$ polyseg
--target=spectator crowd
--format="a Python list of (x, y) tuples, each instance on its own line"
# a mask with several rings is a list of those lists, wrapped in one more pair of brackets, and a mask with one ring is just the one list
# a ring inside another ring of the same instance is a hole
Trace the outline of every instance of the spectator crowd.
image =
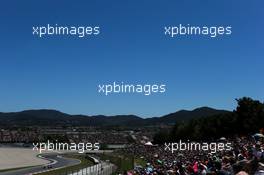
[(238, 137), (232, 138), (225, 140), (232, 143), (232, 150), (226, 151), (218, 151), (215, 153), (206, 152), (201, 150), (183, 151), (179, 151), (172, 153), (169, 151), (165, 151), (164, 147), (156, 145), (133, 145), (123, 150), (122, 150), (125, 154), (129, 154), (133, 155), (138, 158), (144, 160), (145, 165), (135, 165), (135, 168), (133, 170), (126, 172), (129, 175), (264, 175), (264, 149), (263, 138), (257, 138), (250, 136), (246, 137)]

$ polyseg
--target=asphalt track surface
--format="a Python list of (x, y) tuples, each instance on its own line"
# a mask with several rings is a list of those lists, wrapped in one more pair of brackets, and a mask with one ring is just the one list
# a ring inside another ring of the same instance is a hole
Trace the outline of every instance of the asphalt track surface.
[[(76, 159), (72, 159), (59, 156), (56, 154), (46, 154), (48, 155), (43, 155), (44, 158), (51, 160), (52, 168), (48, 169), (49, 170), (55, 169), (58, 168), (70, 166), (75, 165), (80, 163), (80, 161)], [(37, 166), (26, 168), (10, 171), (4, 172), (0, 172), (0, 175), (30, 175), (38, 172), (48, 170), (46, 169), (48, 168), (44, 169), (44, 165), (41, 165)]]

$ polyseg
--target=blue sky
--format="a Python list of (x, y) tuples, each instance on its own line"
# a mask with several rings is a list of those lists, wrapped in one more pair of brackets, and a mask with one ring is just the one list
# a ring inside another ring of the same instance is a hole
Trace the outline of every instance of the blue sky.
[[(263, 70), (264, 64), (264, 28), (264, 1), (258, 0), (213, 1), (209, 0), (178, 1), (174, 0), (162, 1), (141, 0), (127, 1), (120, 0), (112, 1), (74, 1), (70, 2), (49, 0), (39, 4), (35, 1), (5, 0), (0, 2), (0, 82), (0, 112), (43, 108), (56, 109), (67, 113), (92, 115), (97, 114), (113, 115), (118, 114), (135, 114), (143, 117), (160, 116), (181, 109), (191, 109), (202, 106), (208, 106), (223, 109), (235, 109), (235, 98), (247, 96), (264, 101), (264, 92)], [(32, 35), (32, 26), (43, 25), (47, 24), (70, 25), (82, 26), (97, 25), (102, 29), (98, 37), (88, 38), (60, 37), (38, 38)], [(97, 85), (114, 81), (132, 83), (163, 83), (167, 85), (167, 90), (165, 94), (146, 96), (138, 94), (118, 94), (107, 96), (97, 93)], [(164, 36), (164, 26), (186, 24), (202, 26), (221, 25), (225, 26), (232, 25), (232, 35), (213, 39), (206, 37), (193, 37), (169, 38)]]

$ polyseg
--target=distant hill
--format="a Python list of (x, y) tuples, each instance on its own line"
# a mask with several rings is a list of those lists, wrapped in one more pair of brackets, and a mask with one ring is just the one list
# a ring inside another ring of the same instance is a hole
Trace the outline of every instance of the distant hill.
[(197, 108), (191, 111), (185, 110), (181, 110), (177, 112), (166, 115), (160, 118), (163, 120), (167, 122), (175, 122), (175, 120), (176, 118), (176, 121), (183, 120), (189, 120), (193, 118), (204, 117), (216, 115), (226, 113), (230, 112), (229, 111), (221, 110), (217, 110), (212, 108), (206, 107), (200, 107), (202, 108)]
[(144, 119), (134, 115), (128, 115), (106, 116), (100, 115), (96, 116), (76, 115), (71, 115), (54, 110), (41, 109), (39, 110), (29, 110), (18, 112), (0, 113), (0, 126), (53, 126), (131, 126), (147, 126), (164, 124), (166, 125), (173, 124), (176, 122), (184, 120), (189, 120), (195, 118), (211, 116), (230, 112), (228, 111), (215, 109), (207, 107), (201, 107), (191, 111), (183, 110), (160, 117), (156, 117)]

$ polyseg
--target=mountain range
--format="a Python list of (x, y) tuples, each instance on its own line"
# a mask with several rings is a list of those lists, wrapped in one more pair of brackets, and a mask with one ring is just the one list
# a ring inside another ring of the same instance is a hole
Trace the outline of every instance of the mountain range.
[(21, 126), (141, 126), (166, 125), (171, 125), (177, 122), (182, 121), (186, 121), (195, 118), (205, 117), (222, 114), (230, 112), (225, 110), (220, 110), (207, 107), (203, 107), (192, 110), (182, 110), (166, 115), (160, 117), (144, 118), (139, 117), (134, 115), (123, 115), (109, 116), (99, 115), (95, 116), (77, 115), (72, 115), (68, 114), (55, 110), (44, 109), (34, 110), (27, 110), (19, 112), (12, 112), (4, 113), (0, 112), (0, 126), (20, 127)]

